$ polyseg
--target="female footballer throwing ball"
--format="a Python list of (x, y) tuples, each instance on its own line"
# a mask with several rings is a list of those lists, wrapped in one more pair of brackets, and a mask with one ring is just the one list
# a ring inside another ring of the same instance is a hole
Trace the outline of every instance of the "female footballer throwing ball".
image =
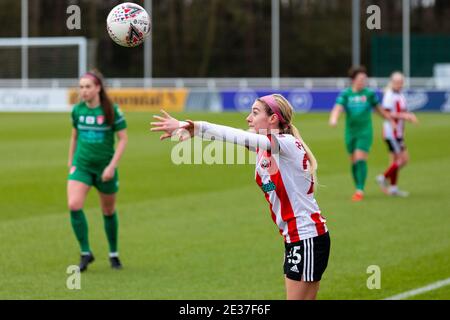
[[(118, 177), (117, 166), (127, 144), (127, 126), (124, 116), (117, 105), (113, 104), (106, 93), (101, 76), (98, 72), (94, 71), (84, 74), (79, 81), (80, 96), (82, 101), (74, 106), (72, 112), (72, 122), (73, 126), (69, 154), (68, 165), (70, 169), (67, 188), (68, 200), (72, 227), (81, 249), (80, 271), (85, 271), (94, 258), (88, 240), (88, 225), (83, 209), (84, 203), (89, 190), (93, 186), (98, 190), (104, 221), (104, 225), (110, 249), (109, 257), (112, 268), (118, 269), (122, 267), (118, 254), (117, 244), (118, 240), (118, 221), (116, 207), (116, 194), (118, 190)], [(114, 151), (115, 133), (118, 138), (117, 147)]]
[[(317, 162), (313, 154), (302, 139), (298, 131), (292, 123), (293, 109), (289, 102), (281, 95), (275, 94), (259, 98), (254, 102), (251, 112), (246, 119), (253, 133), (229, 127), (201, 121), (179, 121), (163, 111), (164, 117), (154, 116), (159, 122), (152, 122), (152, 131), (164, 131), (161, 140), (176, 135), (182, 140), (195, 135), (205, 139), (215, 139), (242, 145), (257, 153), (255, 176), (256, 183), (262, 190), (269, 205), (272, 219), (278, 227), (285, 243), (285, 251), (284, 270), (287, 299), (315, 299), (318, 291), (321, 278), (327, 266), (330, 249), (330, 239), (325, 220), (314, 197), (314, 178), (317, 167)], [(181, 130), (188, 134), (180, 134)]]

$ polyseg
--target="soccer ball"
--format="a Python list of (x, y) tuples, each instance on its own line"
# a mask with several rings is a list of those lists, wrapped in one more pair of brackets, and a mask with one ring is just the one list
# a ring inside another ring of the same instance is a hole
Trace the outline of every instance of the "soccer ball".
[(134, 47), (139, 45), (144, 42), (145, 38), (150, 35), (151, 25), (151, 20), (149, 15), (144, 8), (134, 3), (127, 2), (116, 6), (110, 12), (107, 18), (107, 28), (109, 35), (113, 41), (122, 46), (127, 47)]

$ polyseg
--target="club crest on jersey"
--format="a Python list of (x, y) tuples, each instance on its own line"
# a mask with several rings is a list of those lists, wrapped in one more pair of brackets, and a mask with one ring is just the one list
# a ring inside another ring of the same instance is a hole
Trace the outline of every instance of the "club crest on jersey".
[(80, 115), (79, 118), (79, 122), (82, 123), (84, 122), (85, 118), (83, 115)]
[(260, 167), (266, 169), (269, 168), (271, 165), (271, 161), (268, 159), (263, 159), (261, 162), (260, 166), (262, 166)]
[(103, 124), (105, 119), (104, 115), (101, 115), (97, 116), (97, 123), (98, 125), (102, 125)]
[(94, 124), (95, 122), (95, 117), (93, 116), (87, 116), (86, 119), (86, 124)]

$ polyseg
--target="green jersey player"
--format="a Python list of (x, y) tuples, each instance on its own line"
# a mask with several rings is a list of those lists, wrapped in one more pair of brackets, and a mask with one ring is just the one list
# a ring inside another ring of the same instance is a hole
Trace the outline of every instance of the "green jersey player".
[[(98, 190), (104, 221), (104, 225), (110, 249), (109, 257), (112, 268), (118, 269), (122, 267), (118, 254), (117, 244), (118, 240), (118, 219), (115, 205), (118, 188), (118, 175), (117, 166), (127, 144), (127, 126), (124, 116), (117, 105), (112, 103), (105, 91), (101, 75), (97, 71), (87, 73), (81, 77), (79, 81), (81, 102), (74, 106), (72, 112), (72, 121), (73, 125), (68, 164), (69, 169), (67, 192), (68, 196), (68, 204), (71, 216), (71, 223), (81, 249), (80, 271), (85, 271), (89, 263), (93, 262), (94, 258), (88, 240), (88, 225), (83, 209), (84, 203), (89, 190), (93, 186)], [(115, 134), (118, 138), (117, 147), (114, 151)]]
[(360, 67), (352, 68), (349, 73), (351, 80), (351, 86), (342, 91), (336, 99), (336, 103), (331, 112), (329, 122), (332, 127), (336, 126), (341, 112), (345, 111), (346, 115), (345, 138), (346, 148), (352, 164), (352, 173), (354, 182), (356, 187), (356, 191), (352, 197), (352, 201), (362, 201), (364, 194), (364, 188), (367, 175), (367, 158), (373, 141), (372, 118), (372, 109), (374, 109), (384, 118), (390, 120), (390, 115), (380, 105), (379, 100), (374, 91), (366, 88), (367, 75), (365, 67)]

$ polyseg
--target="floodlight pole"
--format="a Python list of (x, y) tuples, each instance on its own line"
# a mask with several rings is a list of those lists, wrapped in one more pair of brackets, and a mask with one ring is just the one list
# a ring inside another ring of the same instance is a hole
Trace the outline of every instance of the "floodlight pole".
[[(24, 44), (21, 47), (21, 70), (22, 86), (27, 88), (29, 75), (28, 72), (28, 46)], [(21, 0), (21, 35), (22, 39), (28, 38), (28, 0)]]
[(360, 0), (353, 0), (352, 3), (352, 66), (356, 66), (360, 65), (361, 61), (360, 60)]
[(403, 59), (402, 57), (403, 67), (403, 72), (405, 79), (405, 86), (409, 88), (410, 72), (410, 0), (403, 0), (402, 7), (402, 43), (402, 51)]
[(272, 87), (279, 87), (280, 69), (280, 8), (279, 4), (280, 0), (272, 0), (271, 13), (271, 32), (272, 36), (271, 37), (272, 41), (271, 52), (271, 67)]
[[(153, 36), (154, 35), (150, 34), (149, 38), (144, 42), (144, 77), (145, 79), (149, 79), (149, 81), (151, 81), (152, 75), (152, 41)], [(150, 16), (151, 26), (151, 33), (154, 33), (153, 32), (153, 25), (154, 27), (153, 20), (154, 16), (152, 12), (152, 0), (145, 0), (145, 2), (144, 6), (146, 10)]]

